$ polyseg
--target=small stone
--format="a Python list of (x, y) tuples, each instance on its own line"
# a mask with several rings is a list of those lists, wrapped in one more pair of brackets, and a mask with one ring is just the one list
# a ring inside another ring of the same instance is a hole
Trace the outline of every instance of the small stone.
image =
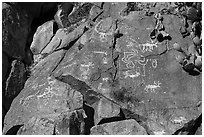
[(195, 36), (195, 33), (192, 31), (191, 30), (190, 35), (190, 36), (192, 40)]
[(170, 35), (168, 33), (164, 31), (160, 31), (160, 33), (164, 36), (162, 37), (166, 37)]
[(200, 46), (202, 44), (202, 40), (197, 36), (193, 38), (193, 42), (196, 46)]
[(193, 55), (196, 55), (197, 53), (195, 46), (195, 44), (194, 46), (193, 44), (188, 47), (188, 52)]
[(202, 56), (197, 56), (195, 60), (195, 64), (196, 68), (201, 69), (202, 69)]
[(176, 58), (177, 61), (181, 64), (183, 64), (183, 62), (185, 58), (186, 57), (182, 54), (179, 54)]

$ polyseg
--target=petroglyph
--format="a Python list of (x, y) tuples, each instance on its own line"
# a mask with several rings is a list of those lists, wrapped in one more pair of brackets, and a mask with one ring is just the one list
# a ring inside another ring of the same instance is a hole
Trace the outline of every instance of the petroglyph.
[(81, 76), (83, 79), (87, 79), (88, 78), (87, 74), (88, 76), (90, 72), (90, 66), (91, 66), (95, 65), (91, 62), (87, 63), (89, 64), (81, 64), (80, 71), (82, 71)]
[(184, 117), (182, 116), (178, 117), (177, 117), (173, 120), (172, 121), (173, 123), (178, 124), (184, 123), (188, 120)]
[(126, 76), (124, 77), (125, 79), (129, 77), (132, 78), (138, 77), (140, 74), (137, 70), (129, 70), (122, 73)]
[(133, 61), (129, 60), (129, 61), (130, 62), (126, 63), (126, 67), (132, 69), (136, 68), (135, 67), (135, 63), (134, 65)]
[(114, 30), (112, 26), (113, 26), (113, 21), (111, 17), (107, 18), (98, 22), (95, 27), (95, 31), (99, 34), (99, 38), (101, 42), (105, 42), (107, 41), (107, 37), (108, 35), (112, 35)]
[(155, 59), (151, 59), (152, 61), (152, 67), (155, 68), (157, 67), (157, 60)]
[(130, 59), (134, 57), (135, 56), (134, 52), (124, 52), (124, 56), (121, 60), (125, 63), (129, 63)]
[(155, 93), (155, 90), (159, 88), (160, 88), (161, 83), (159, 81), (155, 82), (155, 80), (153, 84), (146, 85), (145, 89), (144, 89), (147, 93), (152, 92), (150, 93)]
[(151, 41), (147, 41), (147, 43), (143, 44), (139, 44), (140, 49), (142, 52), (143, 53), (148, 51), (151, 52), (154, 50), (154, 46), (156, 49), (158, 46), (158, 42), (155, 43), (154, 41), (150, 40)]
[(142, 58), (142, 60), (135, 60), (135, 62), (138, 67), (139, 69), (140, 67), (140, 75), (142, 76), (146, 76), (146, 70), (145, 72), (146, 66), (147, 64), (149, 59), (144, 58), (146, 57), (141, 56)]

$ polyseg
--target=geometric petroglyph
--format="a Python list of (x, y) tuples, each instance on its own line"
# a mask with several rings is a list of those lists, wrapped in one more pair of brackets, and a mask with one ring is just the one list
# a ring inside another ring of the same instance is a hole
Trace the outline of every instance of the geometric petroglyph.
[(157, 60), (155, 59), (151, 59), (152, 61), (152, 67), (155, 68), (157, 67)]
[(135, 60), (135, 62), (138, 69), (139, 67), (140, 72), (139, 70), (141, 76), (145, 76), (144, 77), (146, 76), (146, 71), (145, 73), (146, 66), (148, 62), (149, 59), (145, 58), (142, 56), (140, 56), (144, 59), (140, 60)]
[(136, 45), (131, 42), (129, 42), (127, 46), (126, 44), (128, 50), (130, 51), (127, 51), (123, 52), (124, 55), (122, 59), (121, 59), (125, 64), (126, 62), (126, 67), (129, 69), (135, 69), (135, 74), (128, 75), (130, 71), (126, 72), (126, 78), (127, 76), (132, 77), (132, 78), (137, 76), (138, 78), (138, 75), (142, 76), (146, 76), (145, 71), (145, 66), (146, 66), (149, 59), (147, 59), (143, 56), (139, 54), (138, 50), (136, 48), (139, 46), (137, 45)]

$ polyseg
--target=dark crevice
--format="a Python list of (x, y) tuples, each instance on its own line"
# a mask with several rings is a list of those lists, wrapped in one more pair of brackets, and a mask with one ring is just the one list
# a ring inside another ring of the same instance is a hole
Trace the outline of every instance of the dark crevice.
[(17, 125), (15, 126), (14, 126), (7, 131), (6, 135), (17, 135), (18, 130), (24, 125)]
[(97, 16), (92, 19), (93, 22), (97, 21), (95, 20), (98, 19), (99, 16), (102, 15), (103, 11), (101, 11)]
[(53, 25), (53, 35), (55, 35), (58, 29), (59, 29), (57, 24), (54, 20)]
[(81, 81), (70, 75), (66, 75), (68, 76), (64, 76), (56, 77), (56, 79), (63, 82), (68, 84), (74, 89), (78, 91), (83, 95), (85, 103), (88, 103), (86, 104), (91, 105), (100, 100), (98, 96), (99, 96), (99, 93), (98, 93), (91, 89), (92, 88), (88, 86), (85, 82)]
[(184, 66), (183, 65), (183, 70), (186, 71), (189, 75), (193, 76), (197, 76), (201, 74), (198, 70), (196, 71), (194, 67), (194, 64), (192, 69), (189, 69)]
[(118, 65), (119, 53), (118, 55), (116, 51), (115, 53), (115, 48), (117, 47), (115, 47), (117, 43), (117, 39), (118, 39), (124, 35), (118, 31), (120, 30), (117, 30), (118, 28), (118, 19), (116, 22), (116, 31), (117, 29), (116, 33), (114, 35), (114, 40), (112, 48), (112, 54), (113, 60), (113, 64), (116, 69), (115, 73), (113, 75), (113, 80), (115, 80), (117, 75), (118, 69), (117, 70)]
[(54, 16), (57, 11), (57, 6), (45, 13), (42, 13), (44, 7), (42, 5), (41, 10), (41, 12), (39, 17), (33, 19), (32, 23), (31, 24), (31, 29), (35, 32), (38, 26), (40, 26), (44, 23), (50, 20), (54, 20)]
[(58, 66), (63, 60), (65, 56), (66, 52), (64, 52), (63, 55), (60, 60), (55, 66), (52, 70), (51, 72), (54, 72)]
[(51, 135), (56, 135), (56, 126), (54, 126), (53, 134)]
[(83, 106), (83, 108), (87, 117), (84, 119), (85, 125), (84, 133), (85, 135), (89, 135), (90, 134), (90, 130), (94, 125), (94, 109), (93, 108), (89, 106), (84, 103)]
[(115, 122), (119, 121), (126, 120), (126, 119), (121, 109), (120, 110), (119, 116), (116, 116), (108, 118), (104, 118), (96, 125), (99, 125), (107, 123)]
[(43, 47), (39, 53), (41, 53), (47, 46), (52, 40), (55, 35), (52, 35), (49, 41), (50, 42), (46, 42), (48, 43)]
[[(78, 40), (80, 37), (77, 38), (67, 44), (67, 46), (61, 48), (57, 48), (51, 53), (62, 50), (66, 50), (66, 51), (70, 49)], [(60, 46), (63, 40), (60, 40), (60, 43), (58, 47)]]
[(40, 52), (41, 53), (47, 46), (52, 40), (55, 36), (56, 32), (58, 29), (57, 23), (55, 22), (53, 22), (53, 34), (49, 41), (46, 45), (46, 46), (43, 47)]
[(70, 42), (67, 46), (62, 49), (67, 50), (68, 50), (78, 41), (80, 37), (77, 38)]
[(121, 107), (118, 103), (111, 99), (107, 97), (102, 94), (95, 91), (88, 85), (83, 81), (79, 80), (74, 77), (70, 75), (65, 75), (67, 76), (63, 76), (55, 77), (56, 79), (63, 82), (68, 84), (74, 89), (80, 92), (84, 97), (84, 101), (89, 105), (91, 105), (100, 100), (101, 97), (115, 104), (120, 107)]

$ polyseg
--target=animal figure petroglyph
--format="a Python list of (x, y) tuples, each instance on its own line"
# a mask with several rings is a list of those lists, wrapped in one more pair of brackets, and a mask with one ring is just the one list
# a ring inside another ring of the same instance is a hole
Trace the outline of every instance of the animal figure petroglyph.
[(150, 92), (155, 93), (155, 90), (159, 88), (160, 88), (161, 83), (159, 81), (155, 82), (155, 80), (153, 84), (146, 85), (145, 89), (143, 89), (147, 92)]
[(158, 45), (158, 42), (154, 43), (151, 39), (151, 41), (147, 41), (147, 43), (141, 44), (139, 44), (140, 49), (143, 53), (148, 51), (151, 52), (155, 49), (153, 48), (156, 47), (157, 49)]

